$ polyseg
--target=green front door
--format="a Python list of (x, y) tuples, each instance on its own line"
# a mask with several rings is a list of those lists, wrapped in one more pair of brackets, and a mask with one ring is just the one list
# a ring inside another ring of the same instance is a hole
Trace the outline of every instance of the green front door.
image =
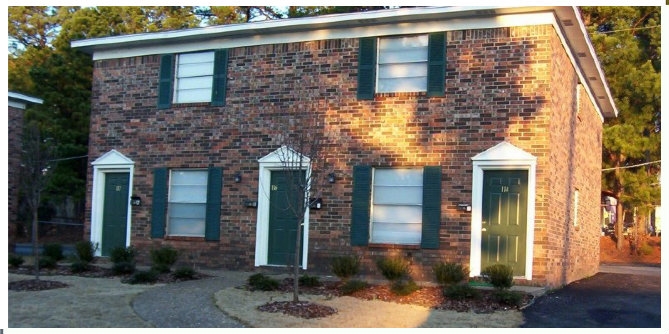
[(528, 192), (527, 177), (527, 171), (517, 170), (486, 170), (484, 174), (482, 225), (481, 265), (482, 269), (494, 264), (505, 264), (512, 266), (515, 277), (525, 275), (525, 257), (526, 251), (525, 247), (527, 234), (527, 196)]
[[(300, 208), (300, 202), (303, 198), (303, 191), (299, 188), (300, 178), (304, 178), (304, 172), (290, 171), (274, 171), (271, 173), (270, 190), (269, 233), (268, 248), (268, 264), (273, 265), (292, 265), (294, 262), (296, 235), (298, 223), (301, 223), (304, 213)], [(300, 264), (302, 255), (302, 248), (300, 245)], [(301, 245), (303, 241), (301, 237)]]
[(127, 220), (129, 185), (129, 173), (105, 173), (105, 184), (103, 214), (101, 252), (102, 256), (109, 256), (113, 248), (118, 247), (126, 247), (126, 242)]

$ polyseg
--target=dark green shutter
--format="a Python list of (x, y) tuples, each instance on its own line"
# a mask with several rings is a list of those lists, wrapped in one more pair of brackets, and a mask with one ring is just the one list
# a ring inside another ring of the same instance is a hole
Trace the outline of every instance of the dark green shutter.
[(446, 52), (446, 48), (445, 33), (441, 32), (437, 33), (433, 33), (429, 34), (428, 51), (428, 67), (427, 90), (427, 95), (436, 97), (445, 95), (445, 74)]
[(165, 228), (167, 200), (167, 168), (156, 168), (154, 172), (153, 197), (152, 202), (151, 229), (151, 238), (163, 238), (165, 234)]
[(208, 173), (207, 198), (205, 220), (205, 240), (215, 241), (220, 239), (220, 225), (221, 203), (222, 175), (222, 169), (219, 167), (210, 167)]
[(172, 86), (173, 80), (174, 66), (173, 61), (174, 55), (170, 54), (166, 54), (161, 56), (160, 67), (160, 73), (158, 95), (158, 109), (165, 109), (171, 107), (172, 95)]
[(377, 45), (377, 37), (369, 37), (367, 38), (360, 38), (359, 42), (358, 67), (358, 88), (357, 95), (358, 99), (374, 99), (376, 77), (375, 73), (376, 69)]
[(421, 248), (435, 249), (439, 248), (439, 232), (441, 220), (441, 166), (426, 166), (423, 170), (423, 212)]
[(351, 246), (364, 246), (368, 244), (369, 236), (370, 213), (371, 195), (371, 188), (372, 170), (370, 166), (355, 166), (353, 170), (353, 185), (352, 208), (351, 235)]
[(214, 70), (212, 92), (212, 106), (225, 106), (226, 92), (227, 70), (228, 57), (228, 53), (226, 49), (222, 49), (215, 52), (214, 65)]

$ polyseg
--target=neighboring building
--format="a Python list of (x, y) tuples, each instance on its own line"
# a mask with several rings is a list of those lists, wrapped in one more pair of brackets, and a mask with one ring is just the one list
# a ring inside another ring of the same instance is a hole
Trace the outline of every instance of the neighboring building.
[(8, 91), (8, 98), (8, 176), (8, 243), (10, 252), (14, 251), (15, 238), (17, 231), (20, 181), (19, 174), (21, 159), (24, 111), (30, 104), (42, 104), (44, 100), (15, 92)]
[(322, 132), (332, 140), (322, 147), (336, 180), (318, 189), (323, 208), (305, 214), (301, 266), (306, 269), (326, 272), (334, 255), (359, 254), (367, 273), (376, 273), (375, 258), (399, 254), (411, 260), (414, 279), (433, 280), (432, 265), (441, 261), (463, 263), (475, 277), (488, 265), (501, 262), (513, 266), (517, 284), (559, 286), (598, 272), (599, 259), (602, 122), (618, 114), (577, 7), (424, 7), (262, 22), (74, 41), (71, 46), (93, 55), (94, 65), (89, 157), (94, 161), (88, 175), (86, 236), (101, 245), (98, 255), (107, 256), (113, 247), (132, 245), (140, 251), (140, 261), (147, 261), (148, 250), (168, 244), (181, 251), (182, 262), (199, 266), (238, 269), (288, 265), (295, 240), (276, 209), (291, 196), (281, 191), (291, 180), (281, 166), (283, 127), (296, 132)]

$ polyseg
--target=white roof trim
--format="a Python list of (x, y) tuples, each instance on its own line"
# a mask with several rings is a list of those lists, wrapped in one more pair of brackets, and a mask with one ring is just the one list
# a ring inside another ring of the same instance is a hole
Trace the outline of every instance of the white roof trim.
[(90, 164), (94, 166), (109, 165), (134, 165), (133, 161), (114, 149), (104, 154), (97, 159)]
[(290, 164), (299, 163), (301, 158), (303, 164), (310, 164), (310, 158), (299, 153), (293, 149), (285, 145), (283, 145), (278, 149), (263, 157), (258, 160), (259, 163), (273, 163)]
[(38, 104), (42, 104), (43, 100), (38, 98), (23, 94), (9, 91), (8, 93), (8, 97), (10, 101), (15, 100), (18, 102), (22, 102)]
[(474, 161), (523, 161), (534, 162), (537, 158), (531, 154), (521, 149), (506, 141), (504, 141), (490, 148), (483, 152), (482, 152), (471, 158)]

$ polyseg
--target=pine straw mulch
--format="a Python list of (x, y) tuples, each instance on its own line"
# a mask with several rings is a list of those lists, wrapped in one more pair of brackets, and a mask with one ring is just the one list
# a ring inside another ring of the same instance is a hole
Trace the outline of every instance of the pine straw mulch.
[[(40, 279), (34, 279), (9, 282), (9, 290), (16, 291), (40, 291), (68, 287), (68, 284), (52, 280), (48, 280), (48, 276), (74, 276), (94, 278), (120, 278), (122, 283), (127, 283), (132, 274), (116, 274), (110, 269), (95, 265), (91, 265), (87, 271), (77, 273), (73, 272), (68, 265), (59, 264), (54, 268), (40, 268)], [(173, 273), (159, 273), (156, 281), (149, 284), (168, 284), (187, 280), (189, 279), (178, 278), (174, 277)], [(35, 271), (33, 266), (22, 266), (18, 268), (9, 268), (9, 273), (35, 276)], [(196, 272), (192, 279), (201, 279), (211, 276)]]
[[(425, 286), (406, 296), (401, 296), (392, 292), (389, 284), (370, 284), (366, 288), (348, 295), (355, 298), (416, 305), (438, 310), (450, 310), (462, 312), (490, 313), (503, 310), (518, 309), (530, 303), (533, 297), (528, 294), (524, 294), (520, 306), (510, 306), (495, 299), (493, 290), (479, 290), (480, 294), (479, 298), (459, 299), (450, 299), (444, 296), (441, 287), (435, 286)], [(9, 290), (18, 291), (38, 291), (68, 287), (69, 285), (58, 281), (48, 280), (48, 276), (61, 275), (100, 278), (120, 278), (122, 282), (126, 282), (131, 275), (116, 275), (109, 269), (94, 265), (87, 271), (79, 273), (73, 273), (68, 265), (58, 265), (55, 269), (40, 269), (40, 279), (21, 280), (9, 283)], [(294, 302), (290, 301), (276, 301), (261, 305), (258, 309), (265, 312), (281, 313), (307, 319), (327, 317), (337, 312), (334, 308), (307, 301)], [(341, 282), (326, 281), (315, 287), (301, 286), (299, 290), (300, 294), (324, 295), (327, 299), (342, 296)], [(176, 278), (170, 273), (158, 274), (158, 279), (155, 283), (173, 283), (185, 280)], [(293, 288), (293, 278), (286, 278), (280, 282), (279, 291), (292, 294)], [(34, 268), (25, 266), (18, 268), (9, 268), (10, 273), (26, 275), (34, 275)], [(209, 276), (205, 274), (198, 273), (191, 279), (201, 279)]]
[[(534, 296), (522, 292), (522, 302), (517, 306), (511, 306), (499, 301), (495, 298), (493, 290), (479, 290), (480, 294), (478, 298), (458, 299), (450, 299), (444, 296), (442, 287), (434, 286), (426, 286), (406, 296), (400, 296), (391, 291), (389, 283), (388, 284), (370, 285), (365, 289), (349, 294), (349, 296), (365, 300), (376, 300), (404, 304), (416, 305), (438, 310), (450, 310), (460, 312), (491, 313), (497, 311), (519, 309), (530, 303)], [(260, 311), (285, 314), (308, 319), (326, 317), (338, 312), (335, 308), (306, 301), (273, 301), (257, 307)], [(323, 282), (319, 286), (311, 287), (301, 286), (299, 290), (301, 294), (323, 295), (329, 298), (343, 296), (341, 289), (342, 282)], [(293, 294), (293, 278), (286, 278), (280, 282), (279, 291)]]

